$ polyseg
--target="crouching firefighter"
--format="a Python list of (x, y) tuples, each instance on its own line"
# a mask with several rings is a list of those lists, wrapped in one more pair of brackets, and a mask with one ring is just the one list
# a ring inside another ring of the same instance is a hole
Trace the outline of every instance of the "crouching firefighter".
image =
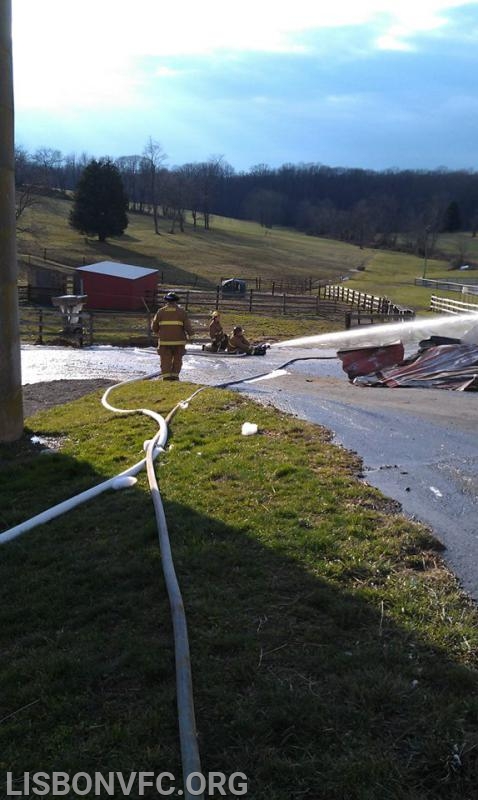
[(212, 343), (203, 348), (212, 352), (225, 351), (227, 348), (228, 338), (223, 329), (221, 324), (219, 311), (213, 311), (210, 316), (211, 320), (209, 324), (209, 335)]
[(245, 336), (241, 326), (235, 326), (229, 339), (227, 346), (227, 350), (229, 353), (240, 354), (240, 353), (250, 355), (265, 355), (265, 353), (268, 348), (268, 344), (261, 344), (255, 345), (250, 343)]
[(164, 380), (179, 380), (186, 343), (193, 334), (192, 326), (185, 309), (178, 305), (179, 297), (175, 292), (169, 291), (164, 298), (166, 304), (158, 309), (152, 321), (151, 329), (158, 337), (158, 353), (160, 358), (161, 376)]

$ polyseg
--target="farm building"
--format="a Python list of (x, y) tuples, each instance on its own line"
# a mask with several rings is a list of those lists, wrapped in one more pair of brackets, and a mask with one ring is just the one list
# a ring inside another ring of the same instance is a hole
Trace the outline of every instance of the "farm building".
[(76, 271), (81, 280), (81, 294), (87, 295), (86, 309), (138, 310), (145, 308), (145, 302), (150, 304), (157, 288), (158, 278), (158, 271), (153, 269), (110, 261), (105, 261), (78, 268)]

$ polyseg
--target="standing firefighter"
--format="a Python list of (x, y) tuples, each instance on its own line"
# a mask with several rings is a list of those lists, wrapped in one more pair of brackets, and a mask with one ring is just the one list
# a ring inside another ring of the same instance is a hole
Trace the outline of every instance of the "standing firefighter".
[(192, 336), (193, 332), (191, 324), (186, 311), (178, 305), (179, 297), (175, 292), (168, 292), (164, 298), (167, 304), (158, 309), (152, 321), (152, 332), (158, 335), (158, 351), (160, 359), (161, 373), (163, 380), (178, 380), (181, 369), (187, 339)]

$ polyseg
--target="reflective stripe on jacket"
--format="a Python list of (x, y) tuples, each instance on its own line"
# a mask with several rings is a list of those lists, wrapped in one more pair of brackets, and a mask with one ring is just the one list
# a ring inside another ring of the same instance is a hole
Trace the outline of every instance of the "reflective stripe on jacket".
[(185, 345), (187, 339), (187, 335), (192, 336), (193, 330), (186, 311), (181, 307), (176, 304), (167, 304), (159, 309), (154, 316), (152, 323), (152, 332), (158, 335), (158, 345)]

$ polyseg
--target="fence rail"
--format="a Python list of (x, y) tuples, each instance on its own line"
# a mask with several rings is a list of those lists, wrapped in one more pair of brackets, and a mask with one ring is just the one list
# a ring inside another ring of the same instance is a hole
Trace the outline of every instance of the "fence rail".
[(466, 294), (468, 293), (473, 294), (478, 292), (478, 278), (470, 278), (461, 282), (455, 281), (449, 281), (420, 278), (415, 278), (414, 283), (418, 286), (428, 287), (437, 290), (448, 291)]
[(470, 313), (478, 314), (478, 301), (469, 303), (448, 298), (432, 295), (430, 301), (430, 310), (436, 312), (453, 314)]
[(322, 297), (340, 301), (358, 309), (366, 310), (370, 312), (385, 316), (396, 315), (399, 317), (412, 317), (416, 314), (412, 309), (401, 306), (394, 303), (384, 296), (380, 297), (364, 293), (354, 289), (351, 289), (343, 285), (329, 285), (322, 288)]
[(356, 311), (350, 311), (346, 313), (345, 324), (346, 329), (357, 326), (374, 324), (379, 323), (404, 322), (415, 317), (414, 311), (412, 314), (396, 313), (391, 313), (383, 314), (375, 312), (370, 312), (359, 309)]
[[(81, 311), (78, 322), (75, 326), (67, 325), (58, 310), (42, 307), (20, 306), (20, 334), (22, 342), (29, 342), (39, 344), (50, 344), (70, 345), (79, 347), (95, 344), (111, 344), (119, 346), (135, 346), (142, 347), (156, 345), (156, 338), (151, 335), (151, 324), (154, 310), (119, 312), (103, 310)], [(206, 311), (204, 305), (196, 303), (184, 296), (180, 299), (187, 310), (195, 332), (194, 341), (199, 343), (209, 341), (208, 326), (210, 319), (210, 308)], [(231, 310), (238, 310), (242, 315), (248, 312), (247, 300), (243, 305), (231, 304)], [(344, 315), (342, 311), (339, 315), (340, 321), (344, 321)], [(300, 317), (307, 316), (295, 310)], [(258, 313), (256, 306), (253, 312)]]
[(191, 310), (203, 308), (212, 308), (223, 311), (234, 310), (251, 313), (272, 315), (277, 314), (296, 314), (304, 316), (319, 316), (337, 318), (343, 318), (345, 309), (341, 304), (334, 300), (327, 300), (317, 294), (316, 296), (293, 294), (272, 294), (251, 289), (241, 295), (232, 295), (222, 294), (219, 288), (215, 291), (188, 290), (182, 291), (174, 288), (186, 310)]
[[(243, 294), (223, 294), (219, 288), (215, 290), (206, 290), (172, 287), (162, 287), (160, 295), (157, 291), (148, 293), (141, 297), (134, 298), (149, 312), (154, 312), (163, 302), (164, 293), (170, 289), (174, 290), (179, 296), (181, 304), (189, 311), (211, 310), (236, 311), (270, 315), (287, 314), (306, 316), (317, 316), (336, 320), (345, 318), (346, 305), (334, 299), (330, 300), (318, 295), (280, 294), (272, 294), (251, 289)], [(22, 285), (18, 287), (20, 306), (34, 304), (51, 307), (51, 297), (74, 292), (64, 291), (58, 287), (34, 287)], [(121, 313), (119, 309), (114, 313)]]

